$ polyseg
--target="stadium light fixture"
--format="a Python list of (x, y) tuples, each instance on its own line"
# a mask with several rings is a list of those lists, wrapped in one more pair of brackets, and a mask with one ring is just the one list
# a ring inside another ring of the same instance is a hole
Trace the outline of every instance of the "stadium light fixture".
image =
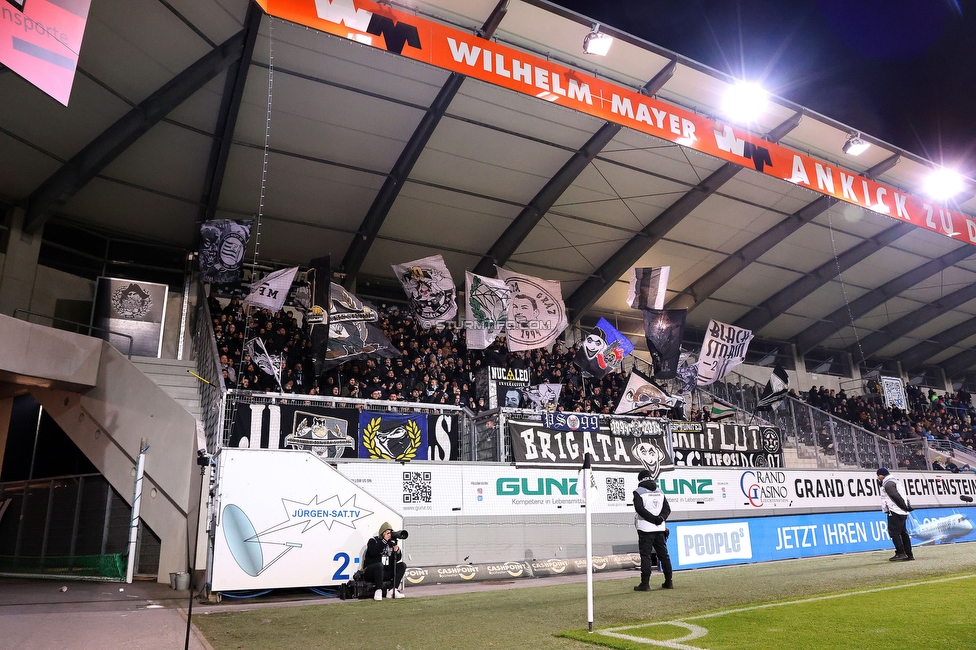
[(870, 147), (870, 143), (867, 142), (860, 138), (859, 133), (851, 133), (843, 146), (843, 152), (848, 155), (857, 156), (864, 152)]
[(722, 102), (722, 111), (732, 120), (739, 123), (748, 123), (755, 122), (764, 112), (768, 103), (768, 94), (758, 83), (738, 81), (726, 90)]
[(606, 56), (612, 44), (613, 39), (610, 35), (598, 32), (600, 25), (596, 24), (591, 32), (584, 37), (583, 44), (584, 53), (599, 56)]
[(925, 179), (923, 190), (927, 195), (937, 200), (946, 200), (961, 192), (964, 186), (963, 179), (959, 174), (952, 170), (944, 168), (939, 168), (931, 172)]

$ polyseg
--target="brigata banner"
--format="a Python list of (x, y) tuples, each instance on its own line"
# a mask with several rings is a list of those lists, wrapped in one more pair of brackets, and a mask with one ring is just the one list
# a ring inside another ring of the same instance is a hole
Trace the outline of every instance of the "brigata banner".
[(835, 198), (938, 233), (976, 246), (976, 219), (920, 196), (912, 195), (738, 129), (582, 72), (449, 26), (369, 0), (255, 0), (268, 14), (534, 97), (570, 108), (749, 168)]
[(781, 433), (778, 427), (766, 425), (748, 425), (720, 422), (670, 422), (670, 429), (675, 465), (690, 467), (784, 467), (784, 462)]
[[(565, 431), (545, 428), (541, 423), (509, 420), (507, 424), (514, 459), (517, 467), (565, 468), (580, 469), (585, 453), (591, 454), (594, 469), (637, 471), (648, 469), (656, 479), (661, 471), (671, 471), (675, 467), (668, 448), (669, 442), (666, 429), (651, 420), (646, 428), (636, 431), (628, 430), (622, 435), (613, 432), (609, 426), (602, 426), (599, 431)], [(637, 438), (634, 433), (643, 433)]]

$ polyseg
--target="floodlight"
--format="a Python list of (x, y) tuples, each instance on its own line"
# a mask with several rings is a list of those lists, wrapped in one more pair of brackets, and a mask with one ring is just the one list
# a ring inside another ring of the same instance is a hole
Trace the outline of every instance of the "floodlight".
[(591, 32), (584, 37), (583, 44), (583, 49), (586, 54), (601, 56), (606, 56), (614, 39), (607, 34), (599, 32), (599, 24), (596, 24)]
[(941, 168), (932, 171), (925, 180), (923, 191), (929, 196), (938, 200), (945, 200), (950, 198), (962, 191), (964, 185), (962, 177), (954, 171), (946, 168)]
[(737, 81), (734, 85), (727, 89), (723, 98), (722, 105), (723, 112), (736, 122), (741, 123), (755, 122), (765, 111), (768, 100), (768, 93), (757, 83)]
[(851, 133), (843, 146), (843, 153), (853, 156), (858, 156), (870, 147), (869, 143), (861, 139), (857, 133)]

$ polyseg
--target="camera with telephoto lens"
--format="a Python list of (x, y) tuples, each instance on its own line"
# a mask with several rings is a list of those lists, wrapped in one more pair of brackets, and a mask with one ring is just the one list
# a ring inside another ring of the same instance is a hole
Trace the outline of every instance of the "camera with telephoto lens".
[(391, 541), (397, 541), (401, 539), (408, 539), (408, 530), (402, 530), (400, 531), (391, 531)]

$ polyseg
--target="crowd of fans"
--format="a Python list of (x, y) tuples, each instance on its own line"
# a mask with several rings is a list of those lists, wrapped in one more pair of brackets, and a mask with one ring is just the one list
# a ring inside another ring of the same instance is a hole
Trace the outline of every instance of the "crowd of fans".
[[(564, 347), (559, 341), (550, 349), (509, 352), (502, 336), (485, 350), (467, 350), (464, 331), (451, 326), (424, 330), (412, 315), (395, 307), (382, 311), (377, 324), (401, 355), (393, 358), (354, 360), (316, 374), (313, 369), (314, 346), (293, 312), (252, 308), (247, 314), (241, 301), (235, 298), (225, 305), (212, 296), (209, 303), (225, 386), (247, 390), (462, 406), (476, 413), (488, 409), (485, 396), (476, 389), (479, 373), (489, 367), (529, 370), (530, 384), (550, 383), (563, 384), (558, 406), (559, 410), (612, 414), (625, 386), (627, 377), (616, 371), (601, 379), (584, 377), (574, 360), (578, 347)], [(894, 441), (923, 437), (976, 448), (976, 416), (969, 393), (963, 389), (952, 395), (939, 395), (931, 389), (926, 394), (916, 386), (907, 386), (908, 411), (886, 407), (876, 382), (869, 382), (866, 395), (855, 395), (816, 386), (802, 396), (810, 405)], [(259, 337), (280, 366), (280, 379), (263, 371), (245, 350), (245, 339)], [(708, 420), (708, 412), (694, 409), (684, 415), (689, 420)], [(758, 394), (759, 387), (750, 387)]]

